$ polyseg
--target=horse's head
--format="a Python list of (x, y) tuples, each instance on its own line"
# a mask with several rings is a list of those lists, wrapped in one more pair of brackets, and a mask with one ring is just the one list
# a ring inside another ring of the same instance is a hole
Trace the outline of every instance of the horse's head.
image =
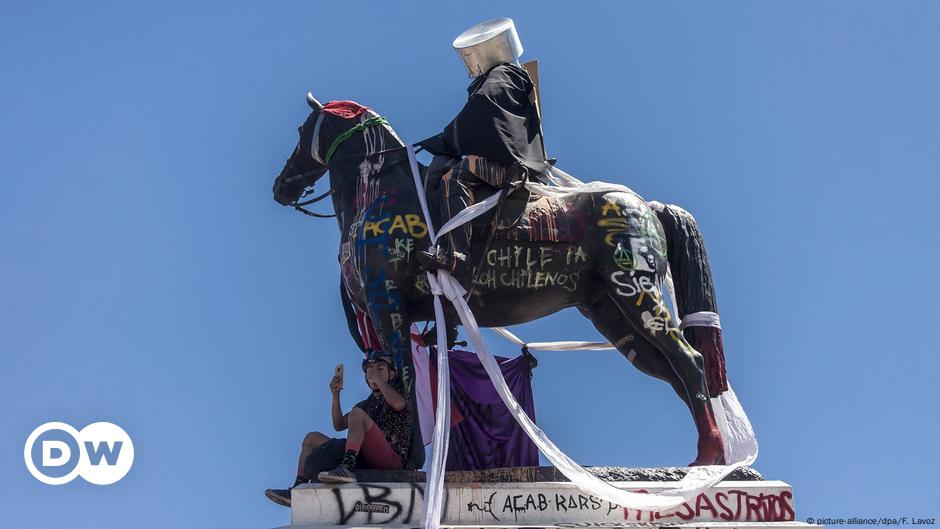
[(323, 106), (308, 92), (307, 101), (312, 110), (302, 125), (298, 128), (299, 140), (295, 148), (277, 177), (273, 187), (274, 199), (282, 205), (289, 205), (297, 201), (304, 191), (315, 183), (328, 169), (328, 165), (324, 162), (316, 159), (311, 152), (311, 146), (318, 120), (322, 129), (321, 113)]
[[(284, 205), (292, 205), (331, 168), (331, 164), (339, 163), (332, 159), (334, 152), (349, 139), (348, 143), (357, 144), (363, 155), (367, 154), (361, 138), (353, 139), (351, 132), (362, 130), (363, 127), (377, 124), (377, 120), (385, 121), (366, 107), (351, 101), (334, 101), (323, 105), (308, 92), (307, 103), (313, 110), (298, 130), (300, 138), (294, 150), (276, 179), (273, 189), (275, 200)], [(396, 145), (402, 145), (395, 136)]]

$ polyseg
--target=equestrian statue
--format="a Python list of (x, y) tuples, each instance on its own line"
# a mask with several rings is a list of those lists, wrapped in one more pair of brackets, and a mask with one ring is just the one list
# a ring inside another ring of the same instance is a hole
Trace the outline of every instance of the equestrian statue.
[[(301, 209), (319, 199), (331, 199), (340, 234), (341, 292), (356, 342), (365, 350), (381, 350), (392, 358), (412, 399), (414, 371), (411, 358), (411, 323), (435, 319), (427, 271), (448, 268), (467, 290), (468, 304), (480, 326), (493, 327), (526, 323), (575, 306), (638, 370), (669, 383), (691, 412), (698, 435), (696, 465), (725, 464), (723, 444), (710, 399), (727, 389), (720, 329), (700, 316), (717, 314), (714, 289), (703, 241), (694, 218), (679, 207), (647, 201), (626, 188), (539, 194), (526, 186), (530, 181), (551, 184), (555, 161), (545, 156), (536, 88), (532, 73), (517, 62), (523, 50), (511, 20), (499, 18), (468, 29), (453, 43), (473, 79), (465, 106), (441, 133), (417, 144), (435, 155), (429, 167), (417, 163), (418, 178), (413, 174), (410, 150), (385, 119), (368, 107), (347, 100), (322, 104), (308, 93), (309, 114), (299, 129), (299, 141), (273, 185), (276, 202)], [(448, 235), (431, 249), (428, 220), (438, 228), (465, 208), (501, 190), (505, 190), (498, 206)], [(663, 285), (669, 277), (674, 281), (678, 319), (673, 317)], [(308, 200), (327, 172), (329, 188), (318, 197)], [(425, 193), (432, 218), (425, 220), (417, 192)], [(458, 321), (452, 306), (445, 308), (446, 321)], [(418, 445), (412, 464), (419, 467), (424, 456)]]

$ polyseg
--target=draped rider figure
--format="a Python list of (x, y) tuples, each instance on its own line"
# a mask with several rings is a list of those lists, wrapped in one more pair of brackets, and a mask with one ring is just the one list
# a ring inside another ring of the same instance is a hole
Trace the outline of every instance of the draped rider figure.
[[(517, 62), (523, 50), (512, 19), (502, 18), (487, 21), (471, 27), (456, 38), (453, 45), (473, 80), (468, 88), (468, 99), (462, 109), (441, 133), (419, 142), (422, 147), (434, 155), (428, 178), (429, 197), (438, 207), (441, 226), (467, 207), (504, 188), (508, 192), (521, 186), (530, 178), (538, 179), (550, 166), (546, 159), (534, 84), (528, 72)], [(442, 268), (450, 271), (459, 277), (468, 270), (467, 259), (470, 247), (471, 227), (468, 223), (447, 234), (441, 244), (431, 251), (418, 253), (419, 263), (427, 270)]]

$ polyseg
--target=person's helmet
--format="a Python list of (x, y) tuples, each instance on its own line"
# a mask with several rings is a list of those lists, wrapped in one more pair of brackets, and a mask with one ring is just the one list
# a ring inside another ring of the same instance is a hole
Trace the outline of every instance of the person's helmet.
[(505, 63), (516, 63), (523, 52), (523, 48), (512, 19), (508, 18), (496, 18), (476, 25), (461, 33), (453, 42), (453, 47), (464, 63), (471, 78), (479, 76), (485, 73), (495, 66)]
[(391, 371), (395, 371), (395, 365), (392, 357), (383, 351), (370, 351), (362, 362), (362, 369), (364, 373), (370, 365), (378, 363), (386, 363), (388, 367)]

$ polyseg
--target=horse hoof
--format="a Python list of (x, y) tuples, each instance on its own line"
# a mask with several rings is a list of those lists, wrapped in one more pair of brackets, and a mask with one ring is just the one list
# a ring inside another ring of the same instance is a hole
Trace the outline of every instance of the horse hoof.
[(718, 465), (726, 465), (727, 463), (723, 453), (719, 454), (706, 454), (700, 455), (692, 462), (688, 466), (692, 467), (695, 466)]

